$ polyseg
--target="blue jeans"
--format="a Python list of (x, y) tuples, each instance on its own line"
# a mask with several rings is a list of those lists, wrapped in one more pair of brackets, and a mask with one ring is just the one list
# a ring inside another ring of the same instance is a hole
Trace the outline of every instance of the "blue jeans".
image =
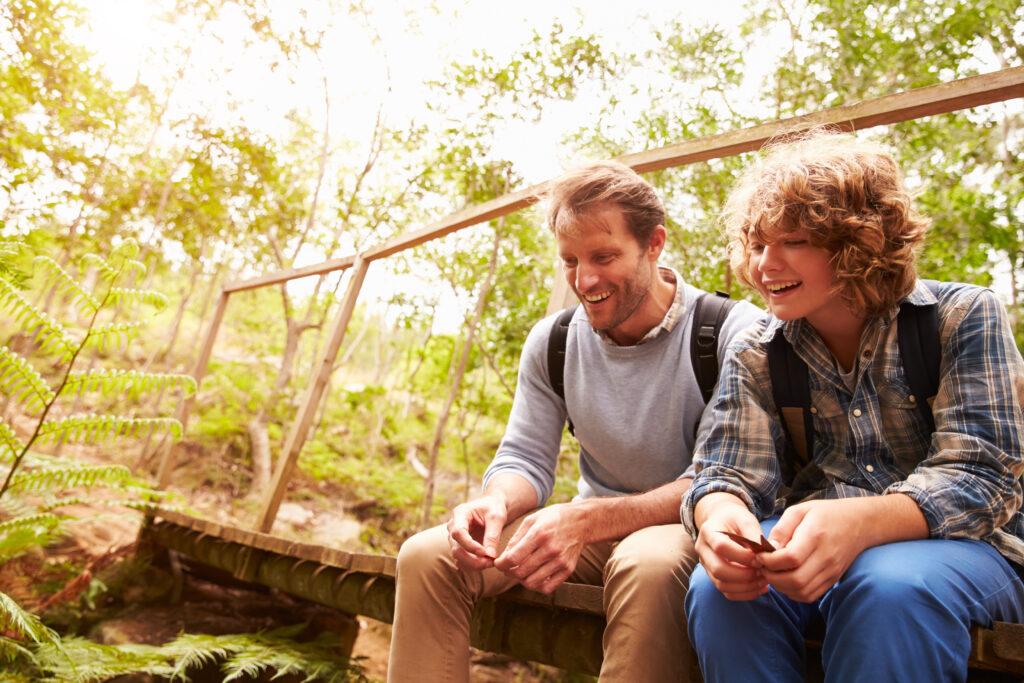
[[(972, 623), (988, 626), (994, 621), (1024, 622), (1024, 585), (1011, 566), (992, 546), (982, 541), (931, 539), (890, 544), (867, 549), (853, 562), (841, 579), (815, 603), (798, 603), (769, 586), (769, 593), (753, 601), (735, 602), (723, 598), (701, 566), (694, 570), (685, 602), (689, 632), (706, 682), (805, 681), (804, 635), (809, 624), (819, 617), (826, 623), (821, 660), (828, 681), (965, 681)], [(766, 535), (778, 520), (777, 516), (761, 524)]]

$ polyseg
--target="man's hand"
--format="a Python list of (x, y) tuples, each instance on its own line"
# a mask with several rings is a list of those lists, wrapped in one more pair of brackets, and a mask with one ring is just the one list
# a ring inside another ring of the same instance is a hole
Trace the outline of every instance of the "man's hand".
[(447, 526), (452, 556), (461, 570), (481, 570), (494, 566), (499, 538), (507, 518), (507, 505), (503, 496), (492, 494), (488, 494), (459, 505), (453, 509), (452, 517)]
[(787, 508), (770, 534), (770, 540), (780, 549), (773, 553), (758, 555), (763, 567), (762, 572), (770, 584), (793, 600), (807, 603), (816, 601), (843, 575), (850, 565), (870, 544), (866, 540), (863, 515), (857, 509), (857, 499), (809, 501)]
[(695, 546), (701, 563), (716, 587), (727, 599), (738, 601), (751, 600), (767, 593), (767, 581), (760, 571), (761, 559), (769, 553), (757, 554), (732, 540), (723, 531), (754, 539), (760, 538), (760, 526), (757, 519), (740, 500), (728, 494), (720, 494), (732, 498), (735, 502), (720, 498), (717, 503), (711, 499), (715, 494), (711, 494), (699, 503), (710, 502), (702, 518)]
[(503, 553), (494, 562), (494, 566), (506, 574), (519, 580), (526, 588), (548, 594), (569, 577), (575, 569), (582, 551), (588, 541), (585, 535), (585, 524), (579, 509), (571, 504), (559, 504), (542, 509), (528, 515), (508, 543)]

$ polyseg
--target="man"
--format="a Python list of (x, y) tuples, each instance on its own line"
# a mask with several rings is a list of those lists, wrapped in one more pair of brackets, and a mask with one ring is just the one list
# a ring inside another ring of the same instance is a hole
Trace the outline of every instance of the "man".
[[(538, 322), (524, 344), (516, 394), (504, 438), (485, 476), (482, 496), (456, 507), (449, 524), (419, 533), (404, 544), (398, 557), (397, 598), (389, 671), (391, 681), (467, 680), (469, 663), (469, 620), (475, 602), (517, 585), (549, 593), (566, 580), (603, 585), (607, 622), (601, 678), (606, 681), (680, 681), (688, 676), (683, 598), (696, 553), (678, 518), (679, 500), (690, 484), (688, 471), (695, 430), (705, 405), (690, 362), (690, 315), (700, 291), (682, 282), (675, 271), (657, 266), (666, 241), (664, 208), (652, 187), (626, 166), (605, 161), (580, 168), (555, 182), (549, 193), (548, 221), (556, 237), (566, 277), (582, 304), (568, 326), (564, 370), (564, 401), (551, 386), (546, 349), (556, 316)], [(562, 431), (568, 416), (580, 444), (579, 496), (570, 503), (541, 508), (551, 494)], [(739, 330), (761, 317), (758, 309), (742, 301), (731, 310), (720, 331), (720, 349)]]
[[(973, 625), (1024, 618), (1024, 516), (1021, 512), (1024, 422), (1019, 403), (1024, 366), (1002, 305), (991, 291), (970, 285), (918, 281), (913, 263), (928, 223), (915, 210), (893, 157), (883, 148), (850, 135), (818, 132), (772, 147), (762, 164), (751, 168), (731, 196), (727, 215), (737, 275), (761, 292), (773, 313), (772, 321), (750, 328), (731, 346), (695, 459), (697, 476), (681, 507), (684, 522), (696, 535), (700, 560), (686, 600), (691, 635), (706, 681), (804, 681), (804, 633), (817, 619), (826, 622), (821, 661), (828, 681), (965, 681)], [(731, 533), (754, 541), (766, 532), (771, 548), (753, 549)], [(791, 401), (780, 386), (803, 390), (808, 400)]]

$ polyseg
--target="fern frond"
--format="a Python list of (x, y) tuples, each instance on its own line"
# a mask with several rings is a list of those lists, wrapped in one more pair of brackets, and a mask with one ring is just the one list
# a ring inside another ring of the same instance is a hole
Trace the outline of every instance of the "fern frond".
[(122, 305), (126, 304), (145, 303), (158, 309), (162, 309), (166, 307), (168, 303), (167, 297), (163, 294), (155, 290), (127, 288), (116, 287), (112, 289), (109, 295), (109, 301), (114, 304)]
[(122, 465), (107, 465), (103, 466), (83, 466), (76, 468), (46, 468), (20, 472), (13, 477), (10, 487), (11, 491), (26, 492), (43, 492), (62, 488), (81, 487), (88, 488), (101, 485), (116, 485), (131, 478), (129, 470)]
[(63, 436), (64, 441), (93, 444), (103, 442), (117, 436), (139, 437), (159, 432), (166, 432), (176, 439), (180, 439), (182, 432), (182, 424), (174, 418), (129, 418), (113, 415), (83, 414), (76, 415), (45, 423), (38, 432), (37, 443), (42, 444), (52, 442)]
[(30, 410), (42, 410), (54, 397), (52, 390), (35, 368), (25, 358), (6, 347), (0, 347), (0, 392), (22, 403)]
[(36, 514), (30, 512), (27, 516), (5, 522), (7, 527), (4, 533), (0, 533), (0, 563), (19, 556), (35, 548), (44, 546), (64, 535), (62, 520), (54, 514)]
[(36, 649), (36, 666), (46, 674), (41, 681), (69, 683), (99, 683), (125, 674), (146, 673), (158, 677), (170, 677), (172, 670), (167, 657), (161, 651), (161, 647), (140, 645), (126, 646), (101, 645), (79, 637), (62, 639), (60, 648), (46, 643)]
[(113, 253), (111, 259), (112, 263), (95, 254), (87, 254), (82, 257), (82, 265), (86, 267), (92, 267), (96, 269), (99, 275), (100, 279), (108, 283), (114, 283), (117, 279), (127, 277), (133, 273), (140, 278), (145, 275), (147, 269), (144, 264), (132, 258), (116, 259)]
[(4, 279), (0, 279), (0, 310), (9, 311), (17, 323), (27, 332), (35, 333), (41, 350), (45, 353), (55, 353), (66, 359), (72, 355), (76, 346), (64, 326), (26, 300), (13, 285)]
[(44, 276), (48, 282), (52, 282), (58, 293), (68, 298), (75, 304), (84, 307), (88, 313), (95, 313), (99, 308), (99, 302), (89, 293), (59, 264), (49, 257), (40, 255), (35, 257), (33, 264), (44, 272)]
[(83, 372), (71, 372), (64, 390), (69, 393), (75, 393), (79, 391), (98, 392), (106, 396), (122, 396), (134, 399), (144, 393), (156, 391), (167, 388), (176, 388), (188, 395), (194, 394), (197, 388), (196, 380), (190, 375), (167, 373), (148, 373), (134, 370), (102, 369), (95, 369)]
[[(23, 660), (27, 662), (34, 662), (34, 656), (32, 652), (19, 642), (11, 638), (0, 636), (0, 663), (5, 664), (13, 664), (19, 660)], [(33, 679), (28, 676), (12, 672), (4, 671), (0, 680), (4, 683), (33, 683)]]
[(59, 641), (59, 637), (55, 632), (44, 625), (38, 617), (25, 610), (7, 594), (0, 592), (0, 631), (6, 631), (20, 637), (30, 640), (35, 643), (55, 643)]
[(6, 463), (13, 462), (18, 455), (24, 450), (24, 446), (18, 438), (14, 431), (6, 422), (0, 421), (0, 463)]
[(97, 325), (92, 328), (86, 341), (85, 346), (102, 352), (107, 350), (124, 348), (127, 343), (138, 334), (142, 324), (134, 321), (125, 323), (110, 323), (102, 325)]

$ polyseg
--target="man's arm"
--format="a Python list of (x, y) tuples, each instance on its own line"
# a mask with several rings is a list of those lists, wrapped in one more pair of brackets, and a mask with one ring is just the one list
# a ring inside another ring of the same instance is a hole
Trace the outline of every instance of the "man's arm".
[(583, 549), (588, 543), (620, 539), (639, 529), (654, 525), (677, 523), (680, 499), (693, 481), (685, 477), (642, 494), (610, 498), (594, 498), (546, 507), (528, 516), (510, 540), (504, 551), (493, 563), (496, 568), (520, 580), (523, 586), (549, 594), (573, 572)]

